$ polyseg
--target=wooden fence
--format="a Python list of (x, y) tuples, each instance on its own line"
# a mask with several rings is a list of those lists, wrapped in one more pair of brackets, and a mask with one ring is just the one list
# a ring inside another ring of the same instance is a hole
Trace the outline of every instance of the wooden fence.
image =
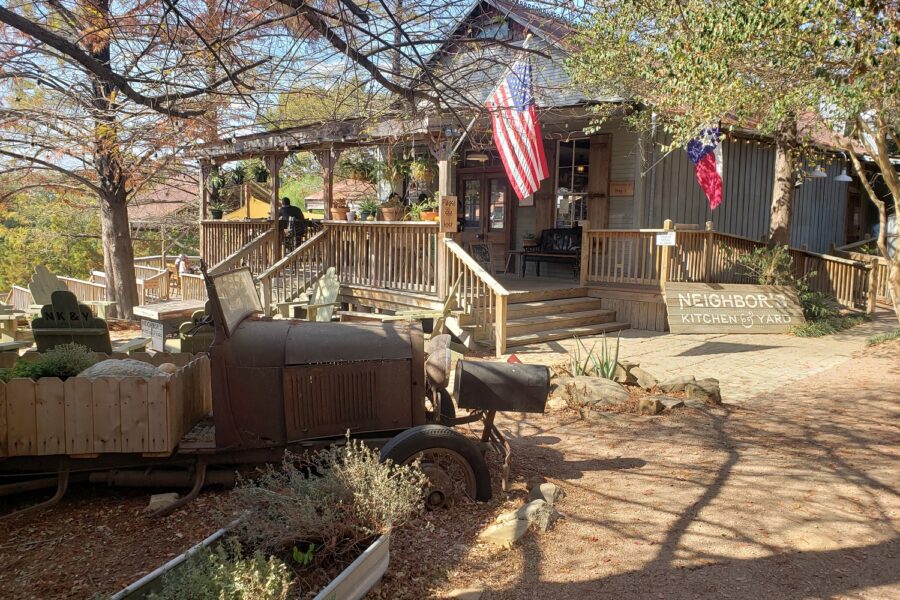
[(220, 262), (209, 268), (208, 272), (212, 275), (222, 273), (235, 268), (246, 266), (250, 268), (251, 272), (255, 275), (262, 273), (280, 258), (281, 238), (279, 228), (271, 228), (264, 231)]
[[(656, 246), (656, 236), (671, 230), (590, 230), (585, 227), (582, 244), (581, 281), (583, 285), (598, 284), (664, 289), (666, 281), (706, 283), (756, 283), (750, 276), (735, 268), (734, 259), (765, 246), (764, 242), (711, 230), (676, 230), (675, 246)], [(880, 295), (885, 280), (879, 275), (870, 283), (871, 265), (864, 262), (790, 248), (794, 277), (806, 277), (811, 289), (831, 296), (841, 305), (848, 308), (874, 310), (874, 304), (868, 301), (873, 294)]]
[(276, 304), (293, 300), (302, 293), (331, 266), (329, 258), (331, 254), (331, 232), (326, 228), (257, 276), (260, 285), (262, 306), (269, 311)]
[(205, 283), (202, 275), (196, 274), (180, 274), (180, 281), (182, 300), (200, 300), (205, 302), (208, 298)]

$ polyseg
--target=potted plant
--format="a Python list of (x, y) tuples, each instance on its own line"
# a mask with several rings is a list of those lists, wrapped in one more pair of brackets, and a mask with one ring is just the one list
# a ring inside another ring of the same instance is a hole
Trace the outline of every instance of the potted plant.
[(246, 170), (244, 166), (239, 164), (234, 166), (230, 173), (230, 179), (232, 184), (239, 185), (243, 184), (246, 176)]
[(361, 200), (358, 206), (359, 218), (363, 221), (374, 221), (379, 208), (379, 204), (375, 198), (367, 197)]
[(340, 198), (332, 199), (332, 205), (330, 211), (332, 220), (341, 221), (347, 221), (348, 207), (346, 199)]
[(533, 233), (525, 233), (522, 237), (522, 243), (523, 249), (527, 251), (536, 248), (540, 245), (540, 241), (538, 237)]
[(222, 219), (225, 208), (226, 210), (226, 205), (221, 202), (211, 202), (209, 205), (209, 210), (211, 215), (213, 219)]
[(404, 207), (396, 193), (392, 193), (387, 201), (380, 205), (380, 208), (383, 221), (399, 221), (403, 219)]
[(421, 207), (421, 220), (426, 221), (436, 221), (439, 216), (438, 205), (439, 207), (439, 199), (437, 195), (427, 198), (418, 203)]
[(249, 164), (248, 173), (251, 178), (258, 183), (265, 183), (268, 181), (269, 173), (264, 164), (260, 161), (254, 161)]
[(410, 162), (409, 167), (409, 175), (411, 180), (415, 182), (422, 183), (433, 178), (436, 168), (436, 163), (433, 158), (430, 160), (426, 157), (417, 157)]

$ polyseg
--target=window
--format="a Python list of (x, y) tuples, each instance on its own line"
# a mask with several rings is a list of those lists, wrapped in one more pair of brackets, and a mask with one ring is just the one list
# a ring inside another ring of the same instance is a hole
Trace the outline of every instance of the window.
[(463, 225), (465, 229), (476, 229), (480, 227), (481, 209), (481, 181), (478, 179), (465, 179), (463, 185), (464, 186), (463, 193)]
[(574, 227), (578, 222), (587, 218), (587, 202), (590, 144), (590, 140), (586, 138), (559, 142), (557, 156), (557, 168), (556, 227)]

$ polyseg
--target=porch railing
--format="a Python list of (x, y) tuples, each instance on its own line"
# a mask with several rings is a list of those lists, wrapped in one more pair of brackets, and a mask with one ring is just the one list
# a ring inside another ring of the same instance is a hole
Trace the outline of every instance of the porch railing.
[(6, 299), (6, 303), (12, 305), (16, 310), (23, 311), (28, 311), (33, 302), (31, 293), (29, 289), (21, 286), (13, 285)]
[(332, 253), (329, 266), (335, 266), (344, 284), (426, 293), (436, 293), (437, 254), (436, 247), (438, 224), (431, 222), (339, 222), (329, 221), (324, 225), (330, 233), (330, 242)]
[[(711, 230), (677, 230), (675, 246), (656, 246), (656, 235), (670, 230), (584, 230), (582, 244), (581, 280), (583, 284), (600, 284), (631, 285), (663, 289), (666, 281), (705, 283), (754, 283), (751, 278), (735, 270), (732, 259), (764, 246), (764, 242)], [(883, 293), (882, 288), (886, 288), (886, 278), (882, 278), (878, 270), (872, 274), (875, 265), (790, 247), (794, 276), (800, 277), (815, 270), (815, 275), (807, 280), (811, 289), (832, 296), (841, 306), (874, 311), (870, 298)]]
[(208, 298), (204, 280), (202, 275), (198, 274), (180, 274), (181, 296), (183, 300), (195, 300), (206, 301)]
[(509, 292), (485, 270), (457, 243), (449, 239), (441, 239), (447, 251), (446, 256), (448, 292), (455, 286), (456, 305), (471, 318), (474, 325), (474, 336), (476, 340), (493, 340), (497, 356), (506, 352), (506, 327)]
[(333, 255), (331, 245), (333, 230), (327, 228), (314, 236), (257, 276), (257, 280), (260, 286), (262, 303), (266, 310), (270, 310), (273, 305), (293, 300), (306, 289), (332, 265), (330, 258)]
[(205, 220), (200, 223), (202, 243), (201, 254), (208, 265), (216, 265), (240, 249), (266, 231), (272, 228), (272, 223), (268, 218), (258, 220), (233, 221), (213, 220)]
[(279, 257), (281, 240), (280, 230), (276, 228), (271, 228), (259, 234), (259, 235), (220, 262), (210, 267), (208, 272), (213, 275), (244, 266), (250, 267), (251, 272), (255, 275), (263, 272), (276, 262)]

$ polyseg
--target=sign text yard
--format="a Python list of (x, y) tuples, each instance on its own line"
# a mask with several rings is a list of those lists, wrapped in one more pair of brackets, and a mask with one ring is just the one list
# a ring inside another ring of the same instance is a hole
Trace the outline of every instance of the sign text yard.
[(783, 333), (798, 325), (805, 323), (801, 306), (795, 290), (786, 287), (732, 284), (668, 283), (666, 287), (666, 301), (669, 327), (672, 333)]

